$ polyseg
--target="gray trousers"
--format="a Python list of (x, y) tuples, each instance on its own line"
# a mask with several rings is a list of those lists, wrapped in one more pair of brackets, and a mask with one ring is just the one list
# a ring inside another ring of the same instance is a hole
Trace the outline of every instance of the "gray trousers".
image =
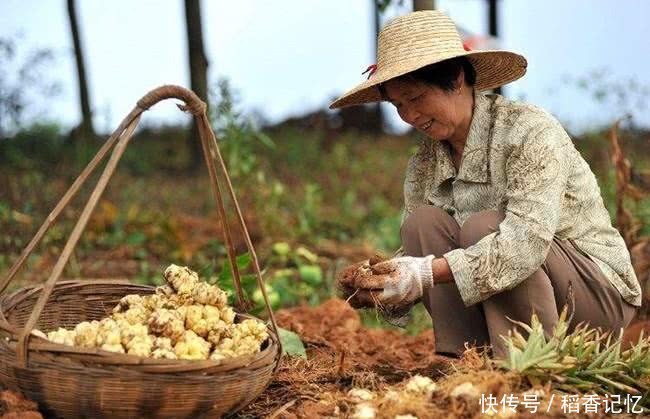
[[(568, 297), (570, 283), (573, 293), (573, 302), (568, 305), (574, 309), (570, 329), (581, 322), (587, 322), (593, 327), (614, 330), (627, 326), (636, 312), (636, 307), (626, 302), (593, 261), (567, 241), (555, 238), (552, 243), (547, 258), (541, 267), (515, 288), (494, 295), (478, 304), (465, 307), (455, 283), (436, 284), (423, 298), (423, 303), (432, 318), (435, 338), (436, 352), (461, 354), (466, 344), (481, 346), (491, 344), (495, 356), (505, 356), (505, 347), (499, 336), (504, 335), (514, 326), (507, 318), (529, 323), (533, 312), (537, 314), (547, 333), (551, 332)], [(432, 254), (438, 257), (455, 248), (467, 248), (485, 236), (498, 230), (498, 225), (504, 218), (504, 213), (495, 211), (483, 211), (470, 216), (461, 227), (444, 210), (431, 206), (422, 206), (413, 211), (403, 223), (401, 231), (402, 245), (407, 256), (423, 256)]]

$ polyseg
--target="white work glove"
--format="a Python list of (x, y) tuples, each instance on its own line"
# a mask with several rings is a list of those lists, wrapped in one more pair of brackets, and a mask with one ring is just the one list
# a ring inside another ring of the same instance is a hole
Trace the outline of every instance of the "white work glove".
[(425, 290), (433, 286), (432, 262), (434, 255), (422, 257), (412, 257), (408, 256), (395, 258), (384, 261), (363, 261), (349, 267), (343, 271), (338, 280), (338, 285), (353, 307), (375, 307), (379, 305), (393, 309), (401, 307), (410, 307), (421, 299)]
[(381, 288), (383, 291), (379, 294), (378, 298), (381, 303), (388, 306), (398, 307), (403, 306), (410, 306), (416, 303), (423, 297), (425, 290), (433, 287), (432, 259), (436, 258), (432, 255), (422, 257), (417, 257), (405, 256), (392, 259), (371, 266), (372, 275), (367, 278), (368, 283), (362, 285), (370, 285), (366, 288), (376, 289)]

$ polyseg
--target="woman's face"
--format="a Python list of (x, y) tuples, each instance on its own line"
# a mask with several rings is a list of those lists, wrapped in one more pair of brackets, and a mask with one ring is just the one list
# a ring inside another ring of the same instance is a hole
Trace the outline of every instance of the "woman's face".
[(436, 86), (413, 79), (404, 77), (387, 81), (384, 86), (387, 97), (396, 108), (401, 119), (433, 140), (443, 140), (452, 138), (461, 124), (464, 113), (461, 110), (461, 96), (458, 89), (447, 92)]

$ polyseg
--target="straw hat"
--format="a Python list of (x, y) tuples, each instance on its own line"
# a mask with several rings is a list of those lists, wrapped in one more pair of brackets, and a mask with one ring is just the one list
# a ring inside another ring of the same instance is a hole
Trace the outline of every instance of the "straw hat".
[(513, 52), (495, 50), (467, 51), (452, 20), (441, 12), (433, 10), (414, 12), (395, 19), (380, 31), (378, 42), (377, 63), (370, 75), (368, 79), (340, 97), (329, 106), (332, 109), (382, 100), (378, 85), (389, 80), (426, 66), (457, 57), (466, 56), (476, 71), (476, 82), (474, 88), (480, 91), (495, 88), (520, 78), (526, 73), (527, 60), (522, 56)]

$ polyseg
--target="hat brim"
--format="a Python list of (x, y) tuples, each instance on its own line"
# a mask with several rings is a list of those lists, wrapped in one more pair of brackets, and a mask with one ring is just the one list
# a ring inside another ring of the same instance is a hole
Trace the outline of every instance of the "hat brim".
[(479, 91), (492, 89), (507, 84), (520, 78), (526, 73), (527, 61), (523, 56), (509, 51), (493, 50), (484, 50), (482, 51), (465, 51), (461, 53), (456, 53), (448, 57), (439, 57), (433, 61), (424, 57), (394, 64), (387, 69), (379, 69), (368, 79), (346, 93), (332, 103), (328, 108), (333, 109), (381, 101), (382, 98), (377, 85), (423, 67), (457, 57), (466, 56), (476, 71), (476, 80), (474, 88)]

